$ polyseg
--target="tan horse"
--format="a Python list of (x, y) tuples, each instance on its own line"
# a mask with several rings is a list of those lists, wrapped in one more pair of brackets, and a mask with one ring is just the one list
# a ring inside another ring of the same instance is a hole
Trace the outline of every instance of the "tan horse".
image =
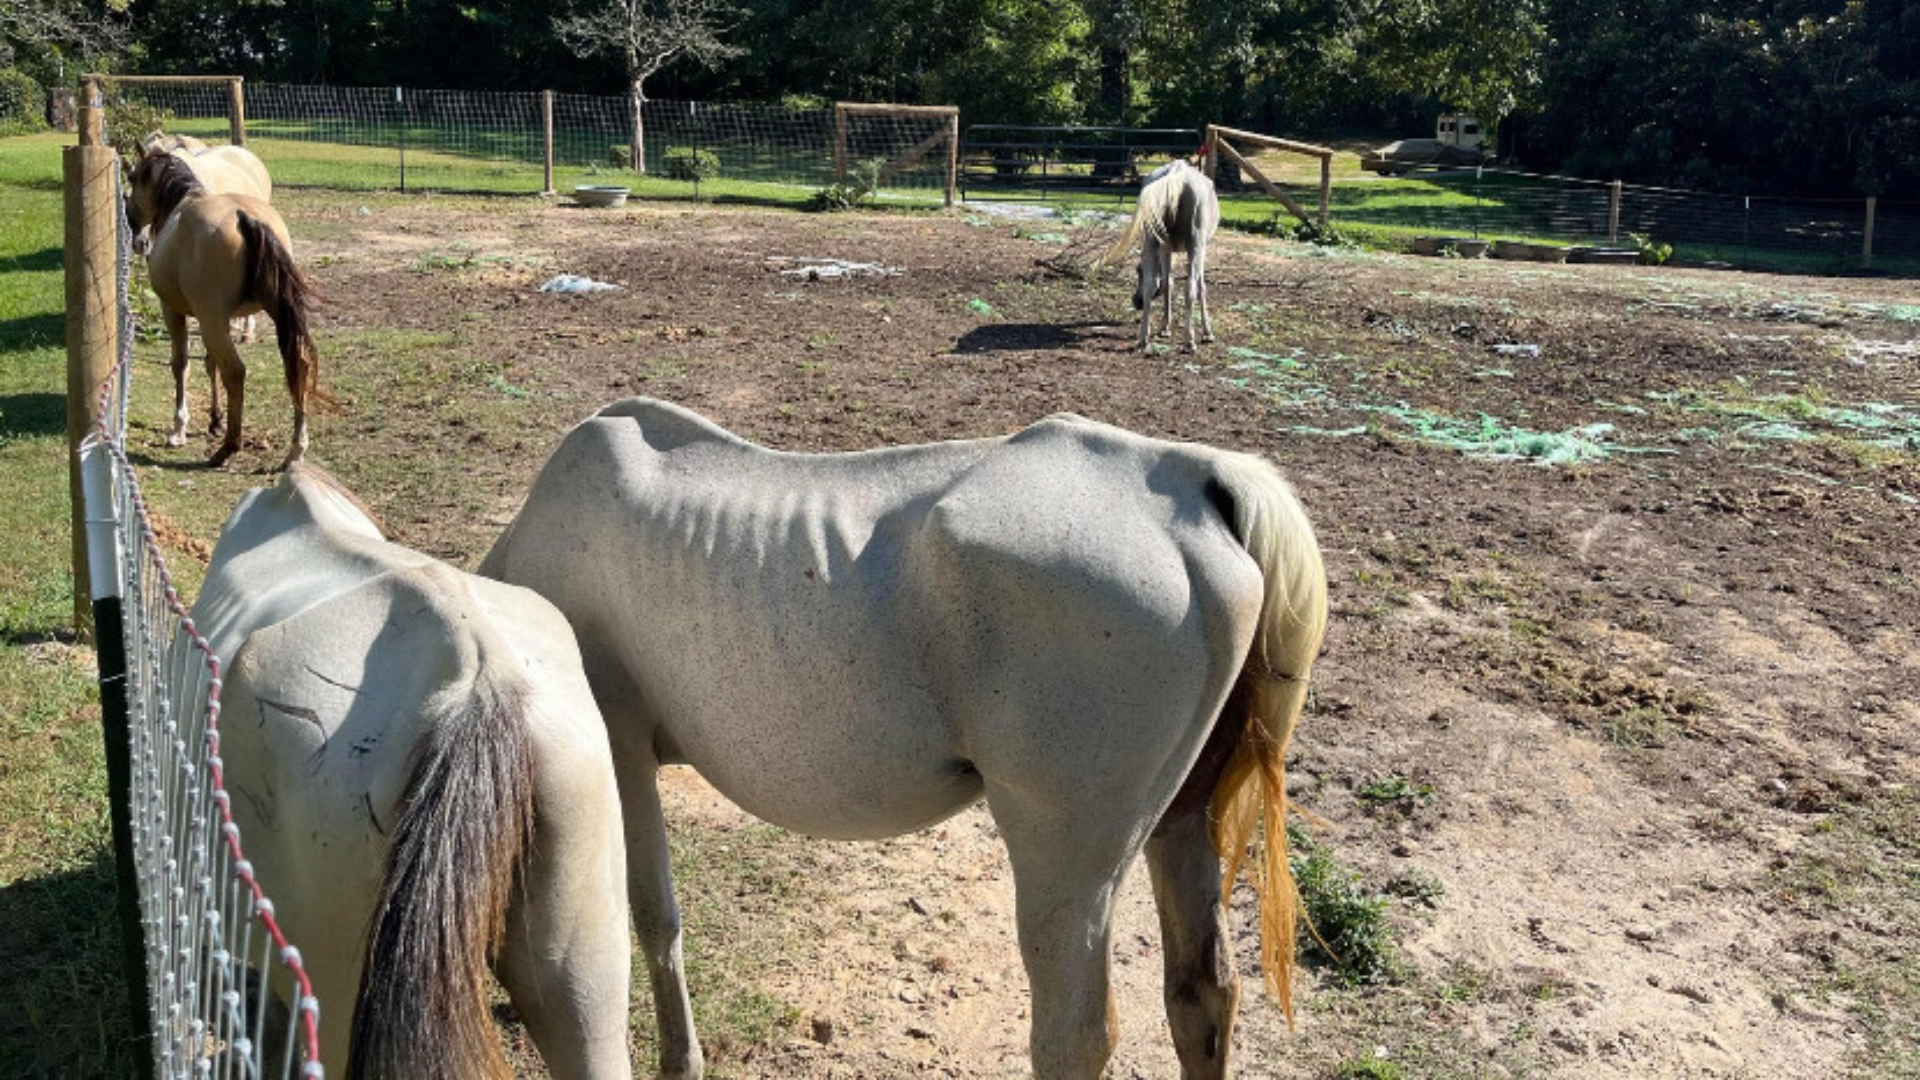
[[(212, 146), (191, 136), (154, 131), (140, 141), (142, 156), (155, 152), (171, 153), (185, 161), (205, 187), (214, 193), (251, 195), (269, 203), (272, 199), (272, 180), (263, 162), (244, 147), (229, 145)], [(132, 251), (145, 256), (150, 248), (150, 230), (143, 227), (132, 238)], [(254, 315), (244, 317), (242, 343), (253, 343), (256, 339)]]
[(568, 616), (609, 732), (626, 820), (630, 900), (653, 987), (663, 1076), (685, 1080), (703, 1074), (682, 961), (681, 927), (656, 776), (662, 763), (686, 762), (747, 811), (784, 828), (830, 838), (883, 838), (930, 825), (984, 796), (1011, 857), (1019, 947), (1032, 988), (1031, 1056), (1039, 1080), (1094, 1080), (1116, 1042), (1109, 979), (1110, 906), (1125, 870), (1144, 849), (1162, 922), (1167, 1014), (1184, 1078), (1225, 1077), (1239, 986), (1224, 898), (1257, 830), (1267, 834), (1258, 870), (1265, 976), (1289, 1013), (1295, 903), (1284, 843), (1285, 755), (1328, 618), (1323, 562), (1307, 517), (1276, 468), (1249, 455), (1156, 440), (1063, 414), (1001, 438), (820, 455), (767, 451), (667, 402), (632, 399), (607, 407), (564, 438), (479, 573), (536, 590)]
[(258, 875), (275, 888), (279, 923), (299, 946), (319, 1000), (321, 1056), (332, 1076), (509, 1078), (488, 1009), (488, 968), (498, 975), (554, 1077), (566, 1080), (629, 1080), (628, 1020), (630, 960), (619, 801), (607, 733), (593, 702), (572, 632), (555, 608), (530, 592), (470, 575), (386, 540), (355, 498), (319, 469), (291, 467), (274, 486), (245, 494), (223, 528), (192, 615), (225, 673), (219, 749), (241, 839)]
[[(187, 363), (186, 318), (200, 320), (210, 379), (210, 433), (226, 435), (209, 462), (218, 467), (240, 449), (243, 424), (245, 368), (228, 325), (233, 316), (265, 311), (274, 321), (295, 419), (286, 465), (298, 460), (308, 446), (307, 403), (316, 391), (319, 357), (308, 326), (314, 291), (293, 261), (285, 221), (269, 204), (254, 195), (213, 193), (178, 155), (158, 152), (144, 154), (133, 173), (130, 200), (131, 224), (150, 227), (154, 238), (148, 256), (149, 278), (161, 304), (172, 347), (171, 366), (175, 381), (175, 415), (168, 445), (185, 445), (188, 413), (185, 382)], [(229, 401), (223, 421), (219, 393), (224, 386)]]

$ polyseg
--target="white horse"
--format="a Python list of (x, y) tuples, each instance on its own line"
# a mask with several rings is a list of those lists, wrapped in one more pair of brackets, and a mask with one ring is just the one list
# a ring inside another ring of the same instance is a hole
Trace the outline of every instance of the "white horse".
[(1098, 1076), (1117, 1040), (1109, 989), (1109, 915), (1124, 870), (1145, 845), (1164, 934), (1167, 1008), (1186, 1077), (1224, 1076), (1238, 989), (1222, 894), (1261, 823), (1263, 952), (1268, 980), (1288, 1008), (1294, 901), (1284, 848), (1284, 755), (1326, 624), (1322, 561), (1306, 516), (1275, 468), (1251, 456), (1149, 439), (1073, 416), (1055, 416), (1008, 437), (818, 456), (763, 450), (674, 405), (635, 398), (606, 408), (565, 437), (479, 572), (536, 589), (563, 610), (580, 637), (587, 674), (610, 728), (626, 821), (632, 907), (657, 1002), (663, 1074), (696, 1078), (703, 1070), (681, 966), (681, 938), (656, 777), (661, 763), (688, 763), (745, 810), (788, 829), (833, 838), (881, 838), (934, 824), (984, 796), (1012, 858), (1021, 951), (1032, 990), (1031, 1063), (1041, 1078)]
[(319, 470), (296, 464), (275, 487), (247, 493), (224, 527), (193, 615), (225, 669), (220, 749), (242, 841), (259, 877), (275, 895), (279, 922), (298, 946), (321, 1004), (321, 1059), (343, 1075), (389, 1077), (504, 1077), (509, 1075), (488, 1010), (486, 969), (495, 969), (555, 1077), (629, 1078), (628, 1017), (630, 964), (618, 795), (606, 736), (566, 621), (537, 595), (461, 572), (386, 540), (354, 498)]
[(1160, 337), (1172, 336), (1172, 259), (1174, 252), (1187, 252), (1188, 266), (1185, 294), (1186, 350), (1195, 349), (1193, 309), (1197, 297), (1201, 312), (1202, 340), (1214, 341), (1205, 280), (1206, 249), (1218, 227), (1221, 213), (1212, 180), (1181, 158), (1151, 172), (1143, 186), (1135, 215), (1114, 245), (1095, 264), (1100, 267), (1125, 257), (1137, 242), (1142, 248), (1133, 306), (1142, 313), (1139, 345), (1144, 350), (1149, 344), (1153, 301), (1164, 297), (1164, 311)]

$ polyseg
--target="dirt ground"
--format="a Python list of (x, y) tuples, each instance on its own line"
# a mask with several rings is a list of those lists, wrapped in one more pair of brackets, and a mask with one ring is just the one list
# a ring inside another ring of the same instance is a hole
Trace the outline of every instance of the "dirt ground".
[[(1209, 276), (1218, 341), (1193, 352), (1136, 349), (1127, 272), (1084, 282), (1048, 264), (1090, 244), (1075, 226), (989, 214), (800, 215), (740, 207), (637, 207), (603, 213), (520, 202), (384, 201), (306, 194), (289, 202), (301, 252), (330, 298), (321, 339), (341, 409), (318, 419), (313, 454), (358, 489), (400, 540), (472, 566), (564, 429), (607, 401), (639, 393), (685, 404), (767, 447), (817, 452), (1008, 432), (1062, 409), (1159, 436), (1267, 453), (1285, 468), (1315, 519), (1327, 558), (1335, 617), (1290, 763), (1308, 834), (1384, 899), (1399, 940), (1396, 978), (1355, 988), (1309, 966), (1293, 1033), (1258, 986), (1252, 911), (1239, 910), (1246, 1003), (1235, 1046), (1240, 1075), (1675, 1077), (1920, 1075), (1915, 771), (1920, 770), (1920, 291), (1910, 282), (1765, 277), (1660, 268), (1559, 266), (1370, 255), (1230, 234), (1216, 243)], [(707, 935), (690, 905), (695, 978), (748, 979), (779, 1016), (762, 1040), (710, 1048), (728, 1075), (797, 1077), (1018, 1076), (1025, 1071), (1026, 990), (1015, 944), (1007, 863), (983, 811), (883, 845), (773, 840), (689, 773), (668, 778), (673, 828), (776, 847), (790, 885), (774, 893), (733, 881), (734, 931)], [(1115, 954), (1123, 1042), (1109, 1076), (1177, 1076), (1160, 1004), (1158, 934), (1143, 874), (1135, 872), (1118, 909)], [(589, 296), (536, 291), (559, 271), (621, 285)], [(886, 273), (807, 273), (810, 258), (881, 264)], [(285, 429), (262, 400), (260, 465)], [(761, 957), (736, 970), (723, 949), (736, 931)], [(438, 482), (393, 463), (439, 458)]]

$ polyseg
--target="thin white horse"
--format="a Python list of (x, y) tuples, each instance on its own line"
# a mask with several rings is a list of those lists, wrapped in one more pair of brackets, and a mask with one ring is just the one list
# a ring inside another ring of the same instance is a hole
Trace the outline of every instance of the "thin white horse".
[(1326, 589), (1320, 554), (1305, 514), (1276, 469), (1252, 456), (1150, 439), (1073, 416), (1055, 416), (1008, 437), (820, 456), (766, 451), (672, 404), (637, 398), (609, 406), (565, 437), (479, 572), (540, 591), (573, 622), (593, 690), (610, 727), (627, 826), (630, 898), (658, 1009), (663, 1075), (696, 1078), (703, 1070), (681, 966), (681, 937), (656, 776), (661, 763), (688, 763), (745, 810), (788, 829), (833, 838), (881, 838), (934, 824), (984, 796), (1009, 850), (1015, 882), (1019, 941), (1032, 992), (1031, 1063), (1041, 1078), (1098, 1076), (1117, 1041), (1109, 989), (1109, 913), (1122, 874), (1144, 845), (1163, 926), (1168, 1012), (1184, 1076), (1223, 1077), (1239, 990), (1222, 893), (1260, 825), (1263, 953), (1268, 981), (1288, 1008), (1294, 901), (1284, 843), (1284, 756), (1326, 623)]
[(1136, 243), (1142, 247), (1133, 306), (1142, 313), (1139, 345), (1144, 350), (1149, 344), (1154, 300), (1164, 298), (1161, 337), (1172, 336), (1172, 259), (1175, 252), (1185, 252), (1189, 258), (1185, 292), (1186, 351), (1195, 349), (1193, 309), (1197, 298), (1201, 313), (1202, 341), (1214, 341), (1205, 280), (1206, 250), (1220, 223), (1218, 198), (1210, 178), (1181, 158), (1151, 172), (1141, 192), (1135, 215), (1114, 245), (1095, 264), (1100, 267), (1123, 259)]
[(311, 466), (295, 465), (275, 487), (247, 493), (224, 527), (193, 615), (225, 670), (220, 750), (242, 840), (260, 878), (276, 894), (278, 919), (302, 952), (319, 1000), (322, 1061), (345, 1077), (509, 1077), (487, 1004), (487, 969), (496, 971), (555, 1077), (629, 1078), (628, 1019), (630, 962), (619, 803), (606, 734), (564, 617), (533, 593), (467, 574), (386, 540), (349, 492)]

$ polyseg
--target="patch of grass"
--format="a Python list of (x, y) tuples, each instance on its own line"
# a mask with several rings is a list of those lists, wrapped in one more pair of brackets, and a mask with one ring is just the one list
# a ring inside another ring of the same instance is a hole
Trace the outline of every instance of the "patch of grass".
[(1339, 1080), (1406, 1080), (1408, 1075), (1398, 1063), (1382, 1056), (1342, 1060), (1334, 1068), (1333, 1076)]
[(1888, 944), (1920, 937), (1920, 793), (1908, 786), (1889, 786), (1871, 790), (1854, 801), (1842, 803), (1794, 852), (1794, 857), (1765, 883), (1772, 898), (1833, 929), (1799, 950), (1814, 958), (1819, 970), (1800, 990), (1817, 999), (1841, 1005), (1853, 1014), (1864, 1037), (1849, 1063), (1854, 1076), (1907, 1076), (1920, 1069), (1920, 956)]
[(1364, 889), (1359, 875), (1337, 864), (1330, 850), (1297, 831), (1289, 829), (1290, 866), (1310, 931), (1303, 927), (1302, 954), (1305, 959), (1329, 966), (1336, 981), (1349, 987), (1387, 982), (1398, 977), (1400, 966), (1396, 956), (1396, 936), (1387, 915), (1388, 903), (1384, 896)]
[(126, 1010), (107, 823), (104, 759), (91, 650), (73, 643), (65, 423), (63, 232), (60, 147), (71, 138), (49, 134), (0, 139), (0, 506), (5, 506), (7, 556), (0, 564), (0, 763), (0, 1075), (129, 1075), (133, 1064), (122, 1033)]
[[(745, 1059), (752, 1048), (768, 1045), (795, 1027), (801, 1014), (797, 1005), (765, 993), (757, 985), (783, 962), (788, 930), (783, 916), (821, 902), (805, 862), (806, 839), (756, 823), (737, 829), (671, 828), (676, 893), (683, 910), (688, 985), (693, 995), (696, 1026), (713, 1067), (724, 1075)], [(635, 1041), (649, 1045), (657, 1036), (643, 964), (638, 964), (635, 981)], [(657, 1044), (640, 1055), (645, 1062), (657, 1059)]]
[(1431, 801), (1434, 797), (1434, 790), (1430, 784), (1413, 781), (1399, 774), (1390, 774), (1363, 785), (1355, 793), (1362, 802), (1379, 806), (1398, 804), (1407, 809)]

